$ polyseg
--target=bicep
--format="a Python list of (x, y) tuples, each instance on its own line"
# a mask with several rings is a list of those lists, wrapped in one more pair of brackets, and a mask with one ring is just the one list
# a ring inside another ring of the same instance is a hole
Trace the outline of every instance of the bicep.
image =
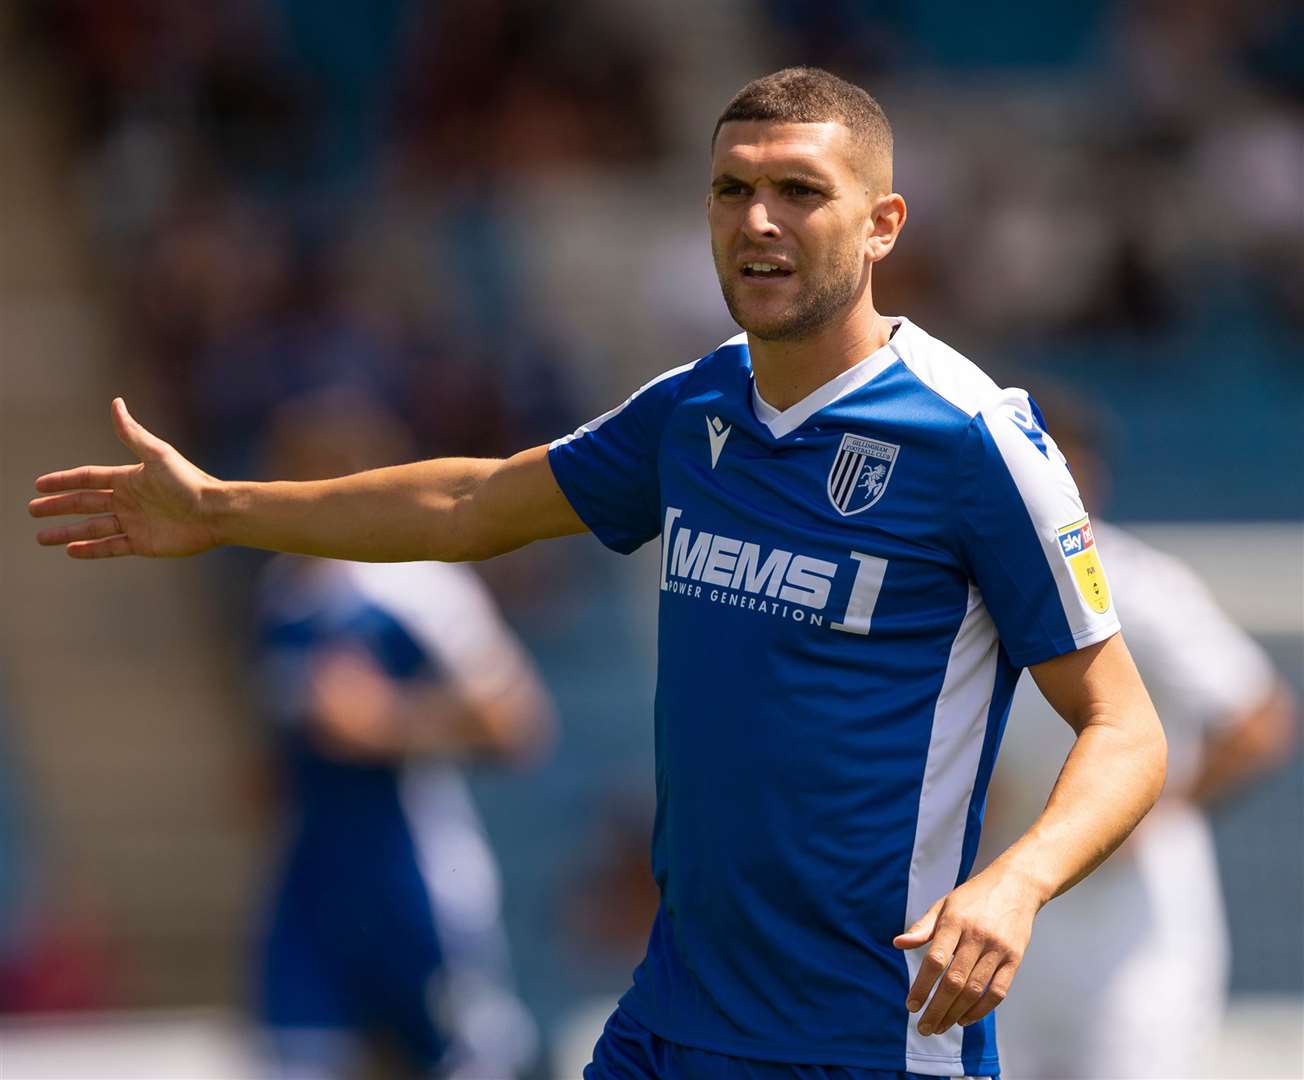
[(1109, 723), (1115, 725), (1158, 724), (1149, 696), (1121, 634), (1116, 633), (1105, 640), (1031, 666), (1029, 670), (1040, 691), (1055, 711), (1079, 733), (1090, 723)]
[(469, 531), (474, 538), (472, 558), (484, 558), (510, 551), (536, 540), (565, 536), (587, 531), (587, 527), (573, 508), (554, 476), (546, 447), (542, 445), (520, 452), (496, 464), (466, 501), (471, 523)]

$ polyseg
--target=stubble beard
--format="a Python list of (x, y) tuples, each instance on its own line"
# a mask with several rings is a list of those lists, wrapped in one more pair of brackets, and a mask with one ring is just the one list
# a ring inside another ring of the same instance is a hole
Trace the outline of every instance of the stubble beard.
[(786, 309), (766, 320), (747, 316), (738, 296), (738, 285), (731, 259), (714, 259), (723, 297), (730, 315), (741, 328), (761, 341), (794, 341), (812, 336), (846, 313), (859, 291), (863, 269), (858, 250), (850, 245), (803, 289)]

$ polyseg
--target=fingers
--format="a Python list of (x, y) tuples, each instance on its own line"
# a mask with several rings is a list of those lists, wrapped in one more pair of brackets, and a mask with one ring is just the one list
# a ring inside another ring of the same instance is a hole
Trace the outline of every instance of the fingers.
[(39, 530), (36, 541), (43, 546), (57, 546), (78, 542), (102, 539), (125, 533), (116, 515), (111, 514), (90, 518), (77, 523)]
[[(43, 493), (88, 489), (108, 489), (113, 487), (115, 480), (136, 467), (132, 465), (118, 466), (85, 466), (41, 475), (35, 482), (36, 490)], [(120, 441), (142, 461), (157, 457), (168, 449), (168, 444), (157, 438), (132, 418), (122, 398), (115, 398), (112, 405), (112, 416), (115, 432)], [(76, 510), (46, 510), (44, 514), (83, 512)], [(45, 516), (35, 510), (38, 500), (29, 507), (35, 516)]]
[(87, 466), (45, 474), (37, 478), (35, 482), (36, 491), (44, 492), (55, 492), (82, 489), (107, 489), (112, 487), (115, 479), (138, 467), (133, 465), (122, 466)]
[(1015, 962), (1009, 961), (998, 968), (980, 999), (967, 1011), (960, 1016), (957, 1022), (962, 1026), (967, 1026), (978, 1021), (996, 1008), (1008, 994), (1011, 983), (1018, 966)]
[(930, 939), (935, 931), (937, 920), (946, 898), (944, 897), (934, 903), (923, 916), (904, 932), (893, 939), (893, 946), (899, 949), (910, 949), (919, 947)]
[[(943, 925), (936, 928), (934, 937), (921, 964), (915, 980), (909, 992), (907, 1000), (907, 1008), (912, 1012), (918, 1011), (927, 1000), (936, 980), (947, 969), (960, 938), (959, 928)], [(921, 1033), (927, 1034), (920, 1024)]]
[[(1004, 999), (1021, 960), (1021, 952), (997, 936), (970, 929), (966, 931), (944, 918), (937, 921), (932, 941), (908, 995), (907, 1008), (916, 1013), (927, 1000), (927, 1006), (916, 1027), (921, 1035), (941, 1034), (957, 1023), (967, 1027), (994, 1010)], [(937, 987), (929, 1000), (935, 982)]]
[(31, 517), (45, 517), (72, 514), (98, 514), (112, 511), (113, 492), (106, 490), (93, 490), (54, 495), (31, 500), (28, 507)]
[[(954, 952), (938, 978), (935, 991), (917, 1026), (920, 1034), (927, 1035), (942, 1031), (941, 1022), (958, 995), (964, 990), (968, 976), (981, 955), (981, 949), (976, 943), (964, 942)], [(910, 1000), (923, 1000), (927, 998), (927, 987), (917, 996), (919, 981), (918, 977), (910, 995)], [(926, 965), (934, 959), (938, 938), (925, 961)]]
[[(930, 1022), (929, 1026), (940, 1035), (946, 1031), (973, 1007), (982, 998), (994, 973), (1001, 964), (1002, 956), (994, 951), (981, 952), (976, 962), (969, 966), (963, 948), (957, 954), (943, 980), (943, 985), (927, 1012), (931, 1013), (938, 1007), (938, 999), (942, 997), (943, 991), (958, 987), (949, 1005), (939, 1018), (926, 1015), (922, 1020)], [(959, 972), (966, 972), (961, 978)]]
[(122, 398), (117, 396), (112, 403), (111, 410), (115, 432), (120, 441), (142, 461), (158, 456), (167, 448), (167, 444), (152, 434), (131, 417)]
[(134, 555), (131, 543), (127, 536), (119, 534), (108, 538), (71, 543), (66, 548), (67, 554), (74, 559), (95, 559)]

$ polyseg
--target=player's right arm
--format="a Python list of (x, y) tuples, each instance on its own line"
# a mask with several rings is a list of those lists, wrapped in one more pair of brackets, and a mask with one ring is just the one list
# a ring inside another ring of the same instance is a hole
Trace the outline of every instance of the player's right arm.
[(169, 444), (150, 433), (130, 416), (122, 399), (113, 400), (113, 425), (120, 441), (139, 458), (136, 465), (82, 467), (43, 475), (35, 483), (42, 495), (28, 504), (32, 516), (92, 515), (74, 523), (42, 529), (36, 539), (45, 546), (64, 546), (72, 558), (97, 558), (133, 555), (156, 557), (192, 555), (223, 544), (360, 561), (471, 560), (492, 557), (540, 539), (578, 533), (587, 529), (557, 484), (543, 445), (502, 460), (454, 458), (420, 461), (317, 482), (223, 482), (197, 468)]

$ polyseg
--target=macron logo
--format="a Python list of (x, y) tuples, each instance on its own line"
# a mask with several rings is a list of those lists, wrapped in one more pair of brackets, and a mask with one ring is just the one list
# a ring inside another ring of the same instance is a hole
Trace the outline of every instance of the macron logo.
[(725, 426), (718, 416), (713, 418), (707, 417), (708, 434), (710, 442), (711, 466), (714, 471), (725, 443), (732, 429), (731, 425)]

